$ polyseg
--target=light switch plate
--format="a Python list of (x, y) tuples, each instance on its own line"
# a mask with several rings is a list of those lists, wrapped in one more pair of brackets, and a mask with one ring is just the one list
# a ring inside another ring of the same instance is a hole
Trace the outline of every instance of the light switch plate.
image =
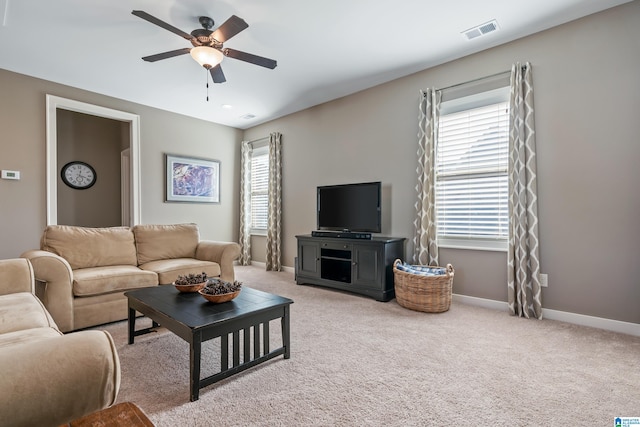
[(2, 179), (6, 179), (19, 180), (20, 178), (20, 171), (2, 170), (1, 173), (1, 177)]
[(544, 287), (548, 287), (548, 274), (542, 274), (542, 272), (539, 276), (539, 281), (541, 286)]

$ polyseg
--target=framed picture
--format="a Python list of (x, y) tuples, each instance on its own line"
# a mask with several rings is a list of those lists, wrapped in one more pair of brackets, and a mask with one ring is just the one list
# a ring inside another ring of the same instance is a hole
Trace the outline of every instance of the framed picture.
[(220, 162), (216, 160), (178, 156), (166, 154), (166, 202), (185, 202), (220, 203)]

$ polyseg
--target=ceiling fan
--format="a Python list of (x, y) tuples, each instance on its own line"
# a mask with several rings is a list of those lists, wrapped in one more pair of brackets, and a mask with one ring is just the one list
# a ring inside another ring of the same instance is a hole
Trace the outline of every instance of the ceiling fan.
[(200, 65), (209, 70), (214, 83), (224, 83), (226, 79), (220, 64), (225, 56), (271, 69), (275, 68), (278, 64), (275, 60), (228, 48), (222, 47), (225, 42), (248, 27), (247, 23), (242, 19), (233, 15), (214, 31), (210, 30), (214, 25), (213, 19), (205, 16), (198, 17), (202, 28), (194, 30), (189, 34), (143, 11), (133, 9), (132, 14), (178, 35), (191, 42), (193, 47), (179, 49), (143, 57), (143, 61), (153, 62), (189, 53)]

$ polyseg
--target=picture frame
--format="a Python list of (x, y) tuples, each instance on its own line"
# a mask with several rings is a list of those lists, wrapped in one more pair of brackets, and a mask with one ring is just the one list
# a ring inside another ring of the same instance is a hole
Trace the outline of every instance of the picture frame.
[(165, 154), (166, 166), (166, 191), (165, 202), (217, 203), (220, 203), (220, 161), (210, 159), (182, 156), (169, 154)]

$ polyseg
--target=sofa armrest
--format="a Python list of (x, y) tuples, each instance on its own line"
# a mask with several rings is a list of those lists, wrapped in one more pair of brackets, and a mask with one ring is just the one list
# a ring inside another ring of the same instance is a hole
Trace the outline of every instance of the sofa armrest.
[(10, 259), (0, 260), (0, 295), (22, 292), (27, 292), (34, 293), (34, 275), (32, 267), (28, 259), (17, 258), (15, 259)]
[(115, 401), (120, 387), (120, 364), (114, 343), (108, 332), (93, 330), (72, 333), (65, 335), (25, 342), (0, 349), (0, 372), (3, 392), (0, 401), (0, 411), (3, 415), (2, 424), (14, 426), (57, 426), (112, 405)]
[(212, 261), (216, 262), (220, 265), (221, 273), (220, 279), (227, 281), (233, 282), (235, 278), (233, 262), (240, 256), (240, 247), (237, 243), (231, 242), (214, 242), (216, 241), (201, 240), (196, 249), (196, 258), (200, 260)]
[(40, 250), (30, 250), (22, 254), (21, 257), (26, 258), (30, 261), (33, 268), (35, 280), (44, 283), (44, 289), (42, 293), (36, 288), (36, 294), (42, 301), (61, 331), (65, 332), (73, 330), (74, 321), (73, 312), (73, 292), (72, 288), (73, 280), (73, 272), (68, 262), (63, 258), (51, 252)]

